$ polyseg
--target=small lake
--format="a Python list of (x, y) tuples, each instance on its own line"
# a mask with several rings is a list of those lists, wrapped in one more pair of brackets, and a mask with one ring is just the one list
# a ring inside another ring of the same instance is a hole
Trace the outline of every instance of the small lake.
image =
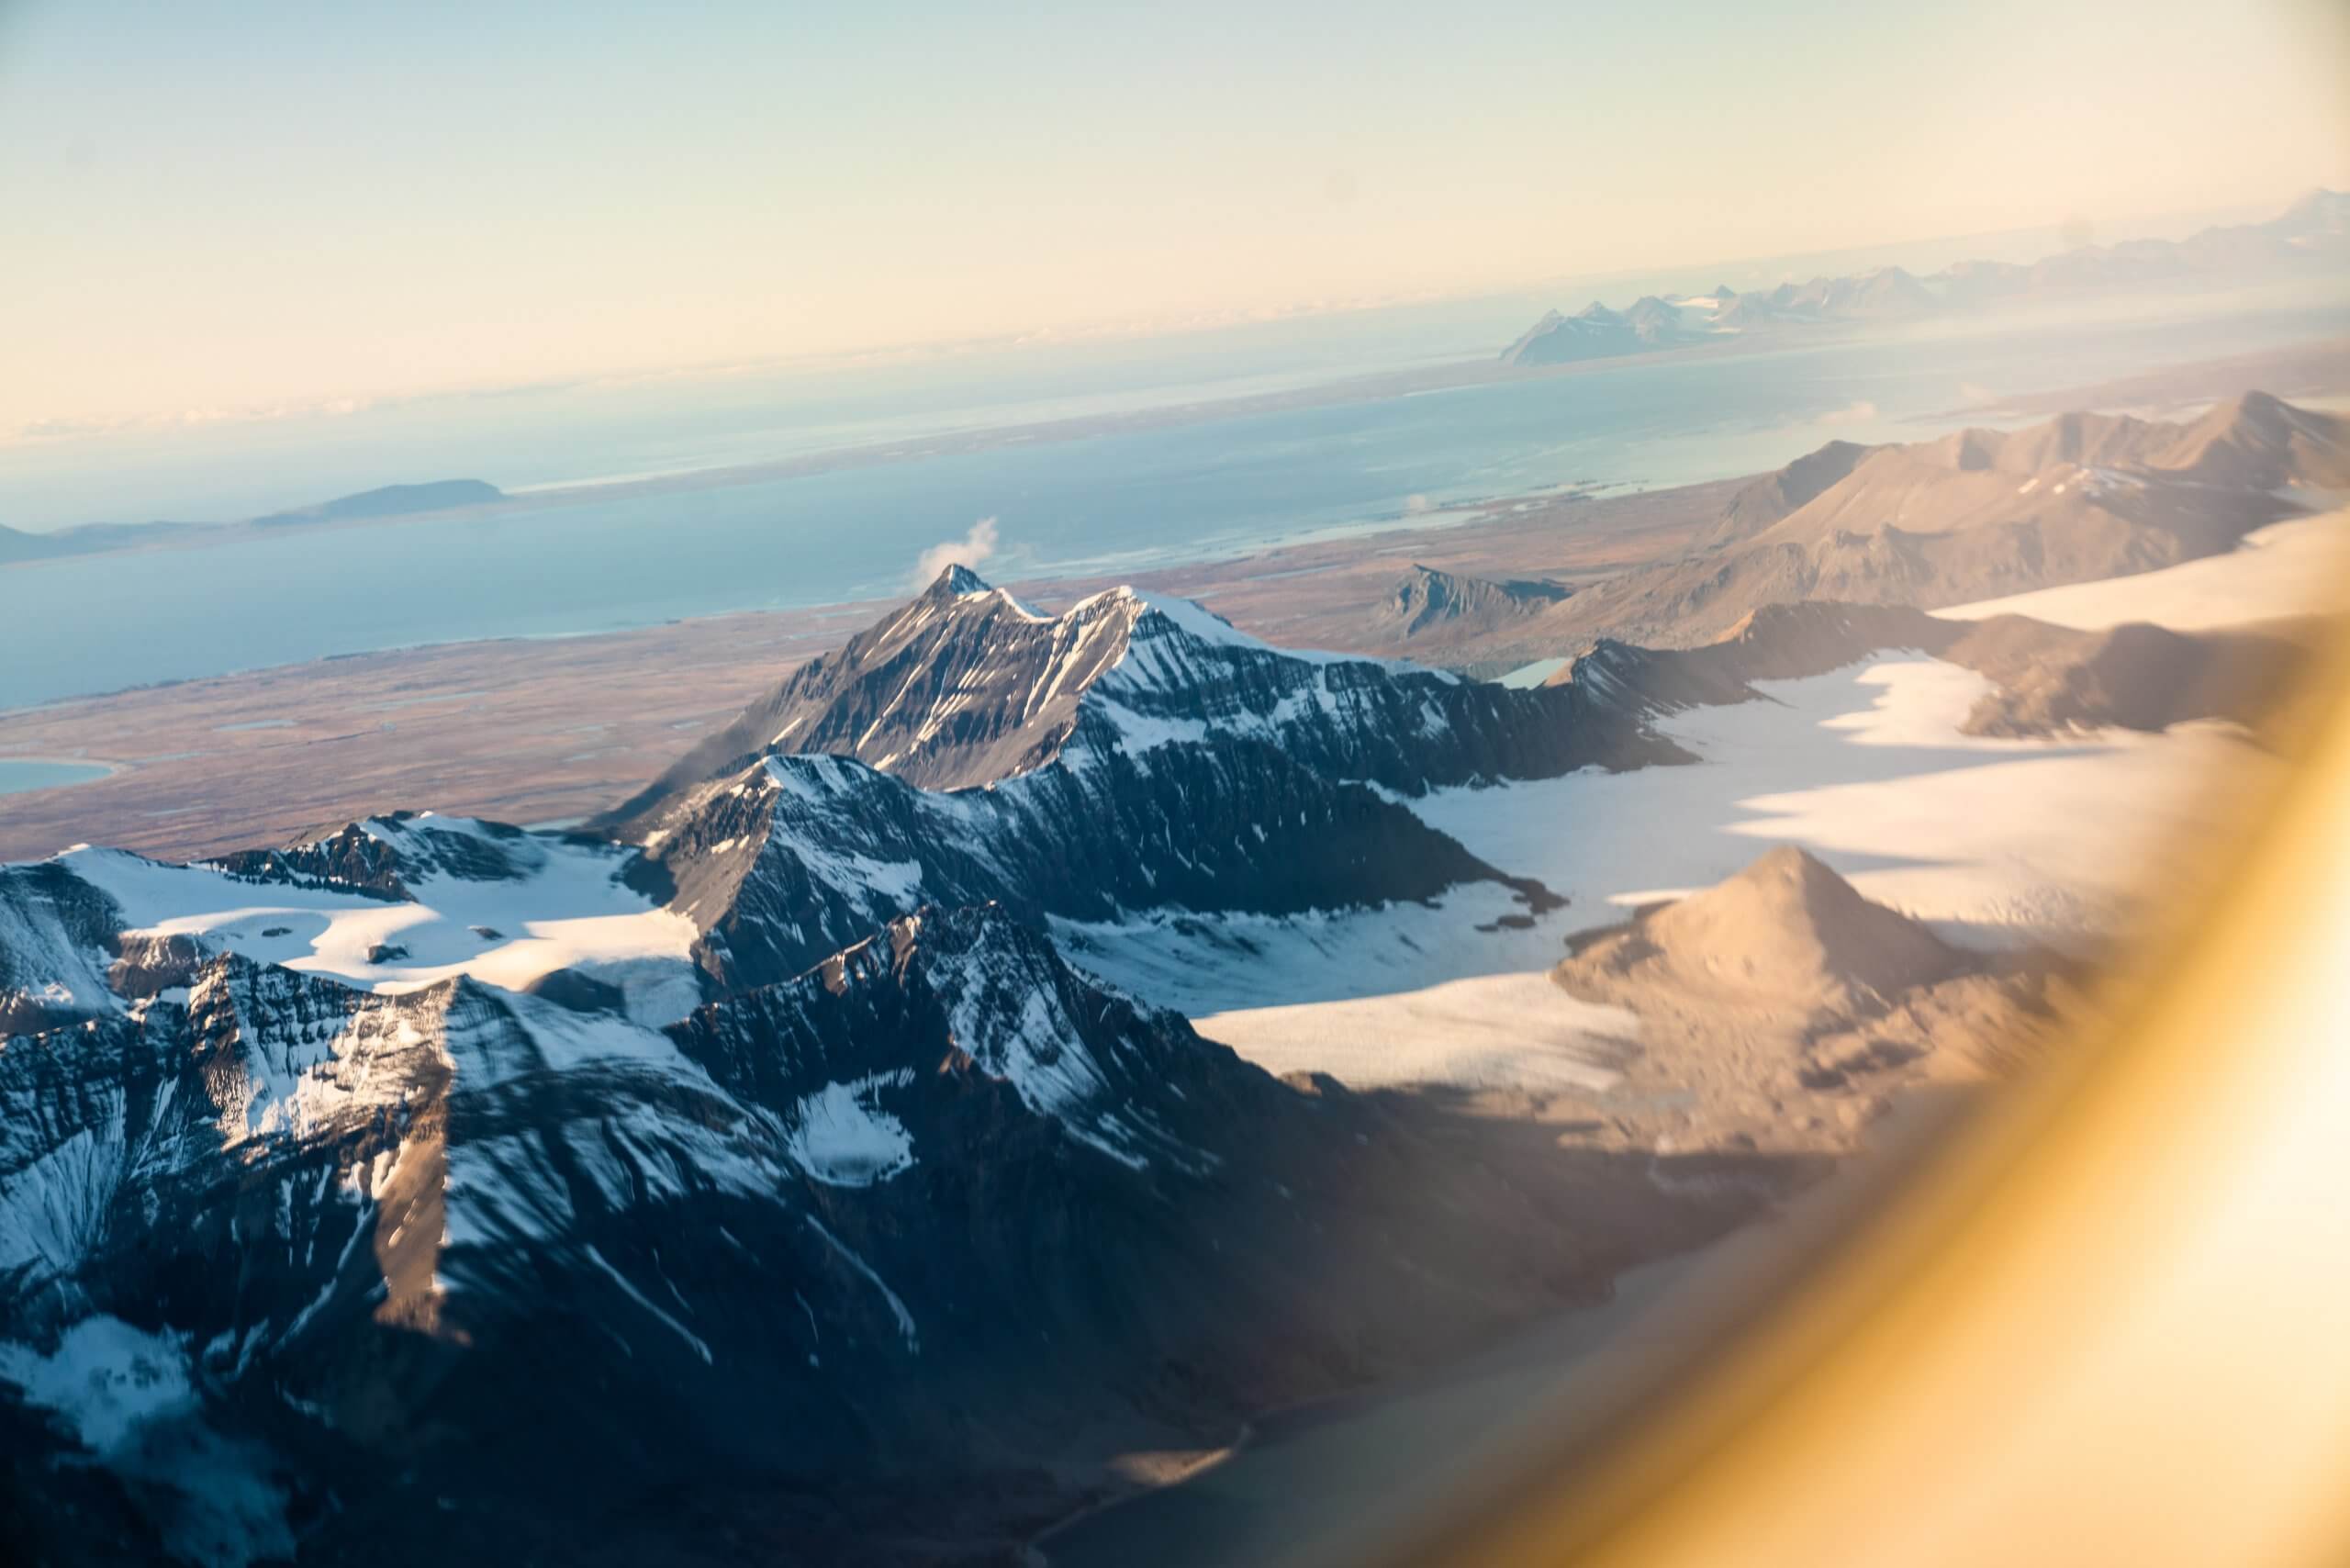
[(113, 770), (104, 765), (62, 761), (0, 759), (0, 796), (88, 782), (106, 777)]

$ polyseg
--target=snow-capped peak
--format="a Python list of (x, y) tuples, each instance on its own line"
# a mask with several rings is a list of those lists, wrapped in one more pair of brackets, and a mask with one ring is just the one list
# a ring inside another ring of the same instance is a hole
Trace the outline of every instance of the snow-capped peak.
[(934, 583), (932, 590), (959, 597), (984, 594), (993, 591), (992, 586), (968, 566), (957, 563), (947, 566)]
[[(847, 757), (926, 790), (993, 786), (1064, 760), (1086, 767), (1110, 753), (1137, 754), (1169, 745), (1269, 744), (1335, 778), (1370, 779), (1414, 794), (1434, 783), (1546, 773), (1583, 750), (1564, 704), (1493, 690), (1401, 660), (1271, 646), (1195, 600), (1122, 584), (1093, 594), (1048, 617), (1024, 610), (975, 574), (947, 572), (923, 595), (892, 611), (836, 651), (811, 661), (610, 819), (623, 835), (667, 855), (670, 831), (718, 781), (734, 778), (764, 754)], [(1444, 738), (1472, 736), (1469, 754)]]

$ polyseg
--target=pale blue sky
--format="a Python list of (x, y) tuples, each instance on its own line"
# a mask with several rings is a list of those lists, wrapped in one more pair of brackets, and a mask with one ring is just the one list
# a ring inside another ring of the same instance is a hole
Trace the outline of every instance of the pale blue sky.
[(1099, 324), (1147, 325), (1305, 304), (1492, 288), (1561, 274), (2259, 202), (2350, 176), (2349, 56), (2334, 0), (1996, 0), (1956, 6), (1811, 0), (1790, 5), (1194, 1), (1183, 6), (753, 5), (134, 4), (127, 0), (0, 0), (0, 433), (36, 424), (249, 411), (327, 399)]

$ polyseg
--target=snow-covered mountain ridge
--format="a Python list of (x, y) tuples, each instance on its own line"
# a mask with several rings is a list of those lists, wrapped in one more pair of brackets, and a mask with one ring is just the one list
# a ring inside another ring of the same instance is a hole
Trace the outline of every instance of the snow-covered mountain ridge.
[[(328, 1498), (463, 1498), (520, 1532), (475, 1540), (482, 1552), (540, 1550), (576, 1516), (520, 1502), (557, 1475), (637, 1485), (755, 1473), (898, 1528), (883, 1472), (911, 1465), (1001, 1510), (1039, 1466), (1099, 1465), (1120, 1445), (1197, 1440), (1267, 1395), (1327, 1390), (1353, 1357), (1390, 1358), (1588, 1288), (1628, 1244), (1571, 1204), (1530, 1204), (1483, 1165), (1462, 1170), (1372, 1102), (1285, 1087), (1167, 1013), (1064, 962), (1051, 932), (1127, 921), (1316, 920), (1401, 902), (1427, 915), (1463, 888), (1533, 918), (1559, 902), (1426, 825), (1403, 801), (1433, 787), (1681, 758), (1640, 722), (1570, 689), (1513, 693), (1404, 665), (1271, 650), (1194, 606), (1113, 590), (1048, 618), (954, 572), (739, 726), (749, 745), (722, 767), (648, 791), (616, 833), (546, 833), (404, 811), (185, 867), (90, 846), (0, 871), (0, 1468), (84, 1450), (124, 1485), (116, 1523), (141, 1554), (232, 1563), (406, 1524), (333, 1511)], [(1729, 1212), (1607, 1170), (1632, 1207), (1703, 1232)], [(1489, 1261), (1565, 1248), (1573, 1267), (1494, 1271)]]
[(543, 835), (469, 819), (401, 813), (352, 824), (305, 843), (183, 868), (85, 846), (33, 866), (0, 867), (0, 1030), (17, 1032), (106, 1014), (186, 981), (206, 957), (227, 952), (397, 994), (464, 974), (509, 990), (530, 991), (562, 971), (612, 987), (634, 1017), (657, 1024), (680, 1015), (701, 998), (691, 958), (693, 927), (623, 879), (638, 857), (626, 847), (574, 835)]
[[(390, 995), (225, 953), (202, 961), (179, 993), (0, 1044), (0, 1368), (46, 1415), (40, 1453), (86, 1449), (142, 1497), (119, 1522), (165, 1556), (213, 1563), (341, 1548), (456, 1507), (499, 1545), (543, 1541), (577, 1515), (528, 1502), (554, 1476), (628, 1488), (687, 1483), (711, 1465), (746, 1468), (849, 1510), (857, 1539), (890, 1528), (880, 1473), (908, 1466), (996, 1495), (1027, 1466), (1086, 1459), (1068, 1431), (1172, 1432), (1230, 1419), (1242, 1389), (1326, 1387), (1331, 1345), (1383, 1356), (1520, 1315), (1586, 1277), (1575, 1270), (1494, 1277), (1479, 1255), (1623, 1256), (1622, 1209), (1529, 1203), (1489, 1171), (1439, 1158), (1375, 1103), (1289, 1091), (1186, 1025), (1075, 970), (1010, 910), (919, 910), (845, 947), (800, 977), (706, 1003), (665, 1031), (462, 976)], [(1752, 1203), (1673, 1199), (1630, 1170), (1606, 1177), (1668, 1235), (1709, 1235)], [(983, 1408), (995, 1437), (979, 1442), (953, 1412)], [(374, 1500), (353, 1516), (323, 1504), (335, 1495)], [(1173, 1389), (1152, 1368), (1192, 1367)]]
[(1401, 662), (1273, 648), (1189, 601), (1113, 588), (1046, 618), (959, 566), (836, 652), (809, 662), (614, 814), (632, 835), (670, 799), (772, 750), (850, 756), (926, 789), (996, 784), (1064, 757), (1149, 750), (1170, 742), (1260, 741), (1278, 745), (1302, 765), (1416, 795), (1431, 786), (1487, 778), (1544, 777), (1590, 764), (1615, 766), (1660, 758), (1640, 736), (1553, 696), (1535, 699)]

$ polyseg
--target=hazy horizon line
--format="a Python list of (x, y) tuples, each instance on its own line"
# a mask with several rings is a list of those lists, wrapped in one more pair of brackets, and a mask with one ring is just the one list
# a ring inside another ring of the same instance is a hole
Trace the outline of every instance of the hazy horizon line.
[[(44, 418), (0, 432), (0, 449), (59, 445), (140, 432), (156, 433), (348, 417), (441, 401), (498, 398), (675, 380), (707, 381), (778, 373), (862, 369), (1010, 351), (1161, 340), (1298, 320), (1498, 299), (1547, 288), (1597, 287), (1677, 273), (1791, 264), (1905, 247), (1953, 244), (2061, 231), (2077, 219), (2070, 218), (1990, 229), (1879, 239), (1855, 245), (1684, 262), (1651, 262), (1603, 270), (1545, 274), (1506, 284), (1396, 291), (1384, 294), (1119, 317), (957, 337), (886, 341), (841, 349), (790, 351), (686, 362), (614, 366), (595, 372), (476, 383), (451, 383), (404, 390), (321, 393), (240, 407)], [(2152, 226), (2244, 221), (2255, 212), (2274, 215), (2309, 193), (2340, 186), (2302, 184), (2288, 193), (2228, 204), (2138, 212), (2095, 227), (2121, 230), (2084, 241), (2090, 246), (2139, 238)], [(2068, 244), (2048, 255), (2082, 248)]]

